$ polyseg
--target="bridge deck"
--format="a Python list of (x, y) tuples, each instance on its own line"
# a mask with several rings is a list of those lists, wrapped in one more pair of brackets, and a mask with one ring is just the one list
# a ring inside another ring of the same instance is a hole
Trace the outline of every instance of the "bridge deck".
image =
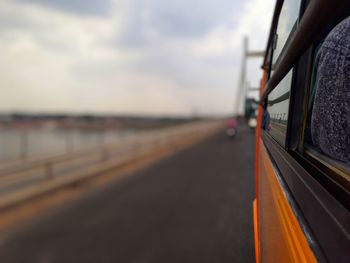
[(187, 262), (254, 262), (252, 208), (254, 185), (254, 133), (242, 126), (236, 138), (231, 141), (222, 133), (214, 136), (202, 143), (173, 155), (142, 171), (132, 174), (121, 181), (109, 185), (63, 207), (54, 212), (36, 219), (22, 227), (11, 235), (0, 241), (0, 254), (1, 262), (13, 263), (17, 262), (38, 263), (63, 262), (67, 263), (110, 262), (150, 262), (154, 263)]

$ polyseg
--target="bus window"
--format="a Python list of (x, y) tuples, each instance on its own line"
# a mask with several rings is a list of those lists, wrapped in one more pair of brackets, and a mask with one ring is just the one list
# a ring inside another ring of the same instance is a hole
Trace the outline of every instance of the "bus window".
[[(267, 101), (267, 108), (264, 112), (263, 119), (263, 129), (267, 130), (274, 139), (284, 146), (286, 137), (289, 106), (290, 91), (292, 83), (292, 74), (293, 70), (290, 71), (269, 95)], [(301, 2), (300, 0), (285, 0), (283, 4), (277, 25), (274, 44), (272, 42), (272, 63), (269, 75), (273, 74), (275, 67), (278, 63), (278, 61), (282, 56), (283, 51), (287, 45), (287, 44), (292, 33), (296, 30)], [(269, 123), (265, 123), (267, 119)]]
[(271, 136), (284, 146), (285, 142), (287, 127), (289, 104), (290, 91), (292, 83), (292, 69), (277, 86), (273, 91), (269, 94), (267, 102), (267, 111), (270, 117), (270, 124), (267, 130), (268, 130)]
[(306, 154), (332, 170), (337, 174), (337, 179), (349, 186), (350, 178), (350, 94), (349, 88), (350, 74), (350, 51), (349, 47), (350, 43), (350, 17), (344, 20), (331, 31), (324, 41), (317, 45), (314, 54), (313, 72), (311, 77), (308, 107), (307, 125), (305, 131), (305, 150)]
[(292, 31), (296, 30), (295, 29), (299, 13), (300, 4), (300, 0), (285, 0), (282, 7), (277, 27), (275, 44), (275, 48), (272, 61), (273, 69), (285, 46)]

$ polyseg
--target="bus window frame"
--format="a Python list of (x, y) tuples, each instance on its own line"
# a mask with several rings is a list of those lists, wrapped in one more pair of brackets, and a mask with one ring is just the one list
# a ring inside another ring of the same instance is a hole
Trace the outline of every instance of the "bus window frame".
[(288, 120), (287, 132), (286, 145), (286, 149), (292, 151), (298, 150), (304, 142), (304, 126), (306, 123), (306, 110), (310, 84), (311, 70), (312, 66), (309, 65), (312, 59), (312, 48), (309, 48), (302, 56), (298, 61), (294, 67), (294, 85), (291, 90), (290, 95), (290, 102)]

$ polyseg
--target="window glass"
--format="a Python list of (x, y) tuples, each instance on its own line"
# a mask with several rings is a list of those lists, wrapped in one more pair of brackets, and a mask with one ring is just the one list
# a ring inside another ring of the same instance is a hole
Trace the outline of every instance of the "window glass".
[(289, 103), (290, 92), (292, 80), (292, 70), (291, 69), (287, 75), (284, 78), (277, 86), (268, 96), (267, 111), (269, 115), (269, 119), (270, 121), (269, 125), (268, 130), (272, 137), (274, 137), (280, 144), (285, 145), (285, 142), (287, 126)]
[(350, 151), (349, 144), (350, 133), (348, 128), (350, 123), (348, 116), (350, 111), (348, 105), (350, 104), (349, 93), (349, 86), (346, 81), (338, 81), (343, 79), (347, 79), (345, 59), (347, 50), (334, 48), (330, 49), (328, 47), (333, 43), (338, 43), (342, 40), (347, 39), (345, 34), (346, 30), (350, 30), (350, 17), (334, 28), (330, 27), (330, 31), (327, 37), (314, 44), (314, 51), (311, 78), (307, 102), (306, 123), (304, 132), (303, 150), (306, 154), (330, 169), (334, 171), (336, 175), (331, 176), (337, 181), (349, 189), (350, 189)]
[(280, 14), (276, 32), (277, 36), (277, 40), (275, 50), (273, 56), (273, 64), (275, 64), (285, 45), (291, 32), (296, 24), (299, 15), (300, 1), (301, 0), (285, 0)]

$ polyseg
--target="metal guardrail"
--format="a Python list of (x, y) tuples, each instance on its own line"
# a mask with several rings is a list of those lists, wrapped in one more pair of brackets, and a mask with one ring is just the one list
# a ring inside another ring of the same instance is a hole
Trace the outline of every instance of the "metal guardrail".
[[(170, 128), (165, 128), (155, 131), (143, 132), (119, 143), (109, 144), (60, 155), (51, 157), (25, 161), (19, 164), (0, 168), (0, 187), (8, 186), (28, 180), (32, 178), (39, 178), (39, 181), (53, 179), (72, 171), (78, 171), (118, 157), (121, 158), (126, 155), (131, 155), (134, 153), (142, 151), (149, 151), (153, 149), (159, 148), (166, 144), (170, 144), (181, 138), (197, 134), (202, 131), (206, 131), (222, 125), (222, 122), (214, 121), (204, 121), (182, 125)], [(61, 170), (60, 173), (54, 170), (60, 166)]]

